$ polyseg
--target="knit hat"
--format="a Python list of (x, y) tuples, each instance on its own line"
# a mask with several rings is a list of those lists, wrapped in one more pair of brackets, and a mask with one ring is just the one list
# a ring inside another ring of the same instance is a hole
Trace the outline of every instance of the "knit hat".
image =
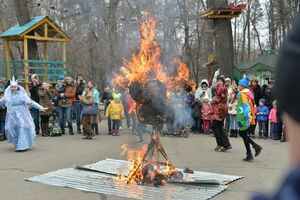
[(227, 77), (225, 80), (226, 83), (228, 81), (231, 82), (231, 79)]
[(249, 78), (245, 76), (238, 82), (238, 85), (243, 87), (248, 88), (249, 86)]
[(294, 27), (283, 43), (281, 47), (277, 64), (277, 69), (275, 87), (275, 95), (278, 102), (278, 108), (281, 113), (286, 113), (296, 121), (300, 124), (300, 97), (299, 88), (299, 84), (297, 84), (297, 80), (299, 80), (300, 74), (300, 33), (300, 17), (297, 17), (295, 21)]
[(114, 100), (120, 100), (121, 96), (121, 94), (119, 93), (113, 93), (112, 95)]
[(258, 101), (262, 102), (264, 105), (265, 103), (265, 99), (264, 100), (263, 98)]
[(225, 76), (223, 75), (221, 75), (217, 77), (217, 80), (221, 80), (223, 83), (224, 85), (225, 83)]

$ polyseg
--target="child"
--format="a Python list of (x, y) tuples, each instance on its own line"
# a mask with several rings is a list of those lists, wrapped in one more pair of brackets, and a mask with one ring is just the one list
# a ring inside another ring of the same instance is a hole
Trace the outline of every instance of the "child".
[[(4, 141), (5, 139), (5, 132), (4, 134), (5, 126), (5, 122), (6, 112), (6, 108), (4, 106), (0, 106), (0, 141)], [(0, 99), (3, 98), (4, 94), (4, 89), (1, 88), (0, 91)]]
[(234, 137), (237, 138), (238, 134), (238, 128), (237, 113), (238, 99), (236, 93), (233, 93), (229, 98), (228, 111), (230, 122), (230, 137)]
[(114, 100), (113, 99), (107, 108), (106, 113), (106, 117), (109, 117), (112, 121), (112, 136), (120, 136), (119, 131), (120, 126), (122, 118), (124, 117), (124, 108), (121, 101), (120, 100), (120, 96), (116, 96), (115, 95)]
[(196, 98), (195, 99), (192, 103), (191, 108), (192, 106), (192, 116), (194, 121), (193, 132), (196, 133), (200, 133), (202, 132), (201, 123), (201, 103), (200, 99)]
[(270, 128), (270, 138), (274, 140), (278, 140), (281, 139), (281, 135), (279, 135), (277, 126), (278, 127), (277, 110), (277, 105), (276, 101), (273, 101), (273, 107), (270, 112), (269, 116)]
[(210, 132), (211, 126), (212, 109), (212, 107), (211, 103), (210, 103), (208, 98), (205, 98), (202, 105), (201, 110), (202, 116), (203, 128), (204, 134), (208, 134)]
[(257, 109), (256, 119), (258, 123), (259, 127), (259, 139), (264, 138), (262, 139), (267, 139), (268, 137), (267, 127), (269, 111), (268, 107), (264, 105), (265, 103), (265, 99), (260, 99), (259, 102), (259, 107)]

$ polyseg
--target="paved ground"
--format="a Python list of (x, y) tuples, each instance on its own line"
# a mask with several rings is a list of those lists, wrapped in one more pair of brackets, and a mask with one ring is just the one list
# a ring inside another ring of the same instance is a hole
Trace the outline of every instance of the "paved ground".
[[(101, 135), (96, 137), (93, 141), (82, 140), (80, 135), (71, 136), (67, 135), (61, 137), (49, 138), (37, 137), (36, 145), (31, 151), (20, 153), (16, 153), (10, 144), (6, 142), (0, 142), (0, 200), (14, 200), (18, 199), (27, 200), (79, 200), (84, 199), (95, 200), (104, 199), (114, 200), (125, 199), (115, 196), (108, 196), (91, 193), (87, 193), (72, 189), (56, 187), (28, 182), (23, 179), (59, 169), (70, 167), (74, 165), (82, 165), (92, 163), (107, 158), (120, 159), (120, 147), (124, 142), (133, 146), (137, 138), (127, 130), (122, 130), (122, 137), (114, 137), (106, 135), (106, 127), (103, 122), (100, 127)], [(215, 140), (212, 136), (196, 135), (190, 135), (188, 139), (169, 137), (162, 137), (162, 142), (170, 158), (176, 167), (188, 167), (195, 170), (245, 176), (245, 178), (229, 185), (228, 190), (214, 198), (215, 200), (236, 199), (248, 199), (254, 191), (258, 191), (269, 192), (274, 190), (284, 174), (287, 164), (287, 152), (288, 144), (269, 140), (255, 140), (264, 147), (262, 154), (253, 163), (246, 163), (241, 161), (245, 154), (244, 147), (241, 138), (231, 139), (233, 148), (230, 152), (222, 153), (213, 151), (215, 144)]]

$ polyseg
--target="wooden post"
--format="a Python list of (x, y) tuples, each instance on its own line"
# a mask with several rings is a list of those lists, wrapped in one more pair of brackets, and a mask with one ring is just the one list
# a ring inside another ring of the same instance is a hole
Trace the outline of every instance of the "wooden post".
[[(47, 61), (48, 61), (48, 43), (46, 40), (44, 43), (44, 50), (43, 48), (44, 52), (43, 55), (44, 53), (44, 60)], [(45, 79), (46, 80), (48, 81), (49, 80), (49, 76), (46, 76)], [(49, 70), (48, 70), (43, 71), (47, 74), (48, 72), (49, 74)], [(46, 67), (49, 67), (49, 65), (47, 64), (43, 65)]]
[(64, 62), (63, 66), (65, 69), (65, 76), (66, 74), (66, 42), (63, 42), (62, 45), (62, 61)]
[[(49, 57), (48, 59), (48, 41), (46, 40), (44, 43), (44, 54), (43, 52), (44, 56), (44, 60), (48, 61)], [(46, 23), (44, 23), (44, 37), (47, 39), (48, 37), (48, 24)], [(47, 76), (45, 78), (48, 82), (49, 80), (49, 75), (47, 78)], [(48, 73), (49, 73), (49, 70), (45, 70), (46, 75)], [(50, 67), (49, 65), (45, 64), (45, 67)]]
[(9, 40), (6, 40), (6, 56), (7, 72), (7, 80), (10, 80), (11, 78), (11, 72), (10, 57), (11, 59), (10, 50), (10, 44)]
[(24, 60), (23, 64), (24, 62), (25, 80), (25, 89), (28, 93), (29, 89), (29, 85), (28, 87), (29, 80), (28, 75), (28, 67), (27, 69), (28, 65), (28, 40), (26, 39), (24, 39)]

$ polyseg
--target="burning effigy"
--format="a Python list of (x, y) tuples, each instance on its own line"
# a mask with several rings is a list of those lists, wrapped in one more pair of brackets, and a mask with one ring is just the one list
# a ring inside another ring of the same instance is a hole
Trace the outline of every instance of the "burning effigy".
[[(150, 143), (140, 150), (133, 150), (124, 145), (123, 150), (127, 151), (127, 155), (130, 165), (129, 175), (120, 174), (116, 180), (139, 184), (152, 183), (157, 186), (162, 185), (168, 182), (183, 178), (182, 172), (174, 168), (160, 142), (158, 132), (165, 123), (174, 121), (175, 112), (169, 100), (170, 93), (178, 90), (187, 85), (196, 86), (189, 79), (189, 69), (184, 63), (176, 59), (173, 60), (178, 66), (178, 73), (174, 76), (169, 76), (166, 69), (160, 61), (161, 51), (155, 38), (156, 34), (156, 20), (152, 17), (148, 16), (146, 20), (141, 23), (140, 30), (140, 51), (132, 56), (131, 60), (125, 60), (123, 65), (120, 69), (120, 73), (116, 74), (113, 83), (118, 85), (127, 90), (136, 104), (136, 114), (139, 121), (153, 126), (153, 131)], [(159, 161), (161, 157), (164, 161)]]

